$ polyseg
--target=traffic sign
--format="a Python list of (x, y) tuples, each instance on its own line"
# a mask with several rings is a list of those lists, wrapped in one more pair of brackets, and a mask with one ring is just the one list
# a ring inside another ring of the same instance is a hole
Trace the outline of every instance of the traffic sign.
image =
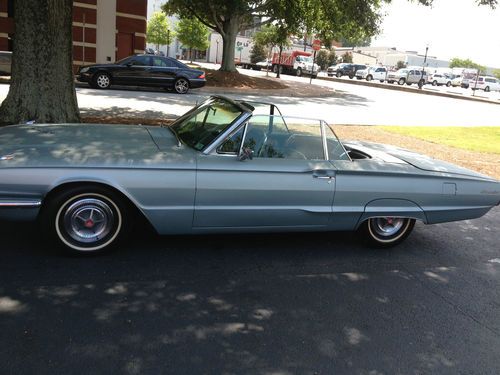
[(316, 51), (317, 51), (321, 49), (321, 41), (318, 39), (317, 39), (313, 41), (312, 45), (312, 49)]

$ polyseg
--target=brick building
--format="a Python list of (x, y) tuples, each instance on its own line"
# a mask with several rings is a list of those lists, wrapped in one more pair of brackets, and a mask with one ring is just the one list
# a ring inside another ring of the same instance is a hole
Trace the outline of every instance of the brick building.
[[(75, 68), (87, 64), (112, 62), (135, 53), (141, 53), (145, 50), (146, 40), (147, 16), (147, 0), (80, 0), (73, 2), (73, 59)], [(12, 50), (12, 38), (14, 29), (13, 12), (14, 14), (13, 4), (15, 0), (0, 0), (0, 50)]]

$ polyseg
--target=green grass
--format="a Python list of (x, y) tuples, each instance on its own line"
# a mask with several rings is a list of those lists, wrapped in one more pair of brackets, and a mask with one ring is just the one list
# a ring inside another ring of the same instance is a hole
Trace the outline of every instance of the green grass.
[(489, 153), (500, 154), (500, 127), (412, 127), (400, 126), (396, 127), (390, 126), (382, 126), (383, 130), (400, 134), (410, 136), (435, 143), (442, 144), (462, 149), (473, 151)]

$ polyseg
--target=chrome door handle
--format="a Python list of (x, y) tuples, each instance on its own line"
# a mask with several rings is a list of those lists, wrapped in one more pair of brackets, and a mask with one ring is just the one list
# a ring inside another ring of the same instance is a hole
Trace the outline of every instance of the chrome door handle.
[(322, 170), (314, 170), (312, 174), (313, 178), (324, 179), (334, 179), (335, 177), (335, 170), (324, 170), (320, 169)]

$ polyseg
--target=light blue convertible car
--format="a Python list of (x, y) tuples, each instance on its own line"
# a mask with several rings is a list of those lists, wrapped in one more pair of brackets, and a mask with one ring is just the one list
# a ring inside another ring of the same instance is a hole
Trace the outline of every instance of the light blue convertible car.
[(142, 216), (161, 234), (188, 234), (244, 232), (359, 230), (371, 245), (386, 247), (399, 243), (411, 233), (416, 219), (428, 224), (481, 217), (500, 201), (500, 185), (498, 181), (471, 171), (399, 148), (361, 142), (340, 142), (329, 125), (325, 121), (283, 117), (275, 105), (231, 100), (216, 95), (192, 109), (169, 126), (158, 127), (121, 125), (62, 124), (58, 125), (17, 125), (0, 128), (0, 220), (37, 220), (51, 239), (72, 253), (91, 254), (112, 248), (130, 231), (133, 219)]

